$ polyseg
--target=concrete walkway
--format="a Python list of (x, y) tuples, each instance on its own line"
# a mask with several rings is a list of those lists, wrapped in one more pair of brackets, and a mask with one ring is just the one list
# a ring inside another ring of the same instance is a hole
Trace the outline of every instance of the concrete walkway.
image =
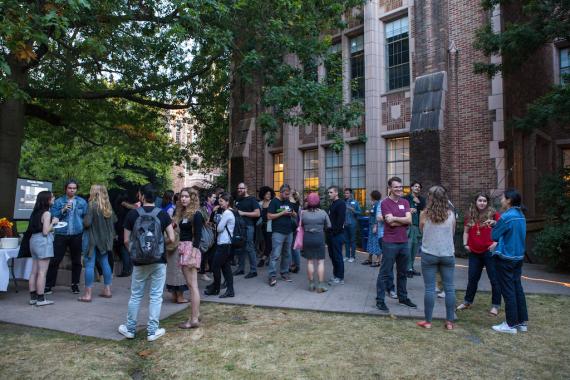
[[(266, 268), (260, 268), (258, 277), (246, 280), (243, 276), (236, 276), (235, 281), (236, 298), (222, 299), (212, 296), (203, 296), (202, 301), (334, 312), (361, 313), (376, 315), (382, 314), (375, 308), (377, 268), (359, 265), (366, 255), (359, 254), (355, 263), (345, 263), (345, 276), (346, 284), (331, 287), (329, 291), (322, 294), (312, 293), (307, 290), (308, 284), (303, 267), (300, 273), (292, 275), (293, 282), (289, 283), (279, 280), (275, 287), (268, 287)], [(0, 293), (0, 321), (51, 329), (82, 335), (118, 340), (123, 337), (117, 333), (117, 326), (125, 321), (128, 300), (130, 293), (130, 279), (115, 278), (113, 285), (113, 299), (94, 297), (92, 303), (77, 303), (77, 295), (72, 294), (67, 287), (58, 286), (48, 298), (55, 301), (54, 305), (42, 307), (27, 306), (28, 297), (27, 282), (19, 281), (19, 290), (16, 294), (12, 284), (7, 292)], [(536, 293), (570, 295), (570, 275), (553, 274), (545, 272), (542, 266), (526, 264), (523, 268), (523, 285), (527, 293)], [(416, 310), (399, 305), (397, 300), (387, 298), (386, 303), (394, 316), (421, 318), (423, 314), (423, 294), (424, 288), (422, 277), (415, 277), (408, 281), (408, 291), (410, 299), (419, 306)], [(465, 289), (467, 282), (467, 261), (458, 258), (455, 275), (455, 282), (457, 289)], [(171, 303), (169, 295), (165, 291), (165, 300), (162, 307), (161, 320), (184, 309), (188, 306)], [(445, 311), (443, 299), (437, 299), (433, 318), (445, 318)], [(139, 317), (139, 327), (144, 328), (147, 316), (148, 297), (144, 302)], [(479, 288), (486, 291), (490, 290), (490, 285), (484, 273)], [(477, 297), (476, 302), (490, 303), (490, 295), (486, 294)], [(327, 279), (331, 276), (331, 263), (326, 259)], [(97, 283), (93, 291), (96, 296), (101, 289), (102, 284)], [(207, 283), (200, 281), (201, 292)], [(419, 258), (416, 262), (416, 270), (420, 267)]]

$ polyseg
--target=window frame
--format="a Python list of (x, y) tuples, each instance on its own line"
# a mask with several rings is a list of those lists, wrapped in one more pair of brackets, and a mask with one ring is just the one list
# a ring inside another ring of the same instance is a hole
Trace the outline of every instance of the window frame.
[[(343, 152), (335, 152), (331, 147), (325, 149), (325, 187), (336, 186), (341, 187), (343, 184)], [(329, 165), (330, 162), (334, 165)]]
[[(283, 152), (279, 152), (272, 155), (273, 163), (272, 171), (273, 175), (273, 188), (276, 193), (279, 193), (279, 188), (283, 185), (284, 181), (284, 168), (285, 168), (283, 156)], [(280, 174), (280, 179), (276, 179), (276, 174)], [(280, 160), (278, 159), (280, 156)]]
[[(410, 48), (409, 41), (410, 43), (409, 18), (407, 14), (403, 16), (385, 23), (384, 28), (385, 60), (386, 82), (386, 91), (389, 92), (409, 87), (411, 82), (411, 71)], [(388, 29), (393, 25), (399, 22), (401, 23), (405, 18), (406, 22), (405, 31), (401, 29), (400, 33), (389, 36)], [(400, 63), (390, 65), (391, 58), (399, 55)], [(391, 78), (391, 73), (400, 71), (400, 73), (395, 75), (393, 81)], [(399, 51), (394, 52), (395, 48), (399, 43)], [(393, 47), (392, 54), (389, 52)], [(394, 40), (389, 40), (394, 37)], [(398, 81), (398, 83), (391, 83), (394, 82)]]
[[(366, 205), (366, 147), (364, 143), (357, 144), (350, 144), (350, 187), (353, 191), (353, 196), (362, 206)], [(359, 158), (355, 164), (355, 156)]]
[[(303, 187), (304, 191), (317, 191), (319, 187), (319, 169), (318, 148), (303, 151)], [(311, 165), (306, 165), (309, 163)], [(316, 163), (316, 165), (312, 164)]]
[[(401, 177), (404, 187), (409, 187), (410, 177), (410, 136), (398, 136), (400, 137), (386, 138), (386, 181), (393, 176)], [(397, 144), (398, 141), (406, 141), (408, 145), (403, 147), (403, 149), (398, 149)], [(403, 169), (400, 173), (397, 168), (398, 164), (402, 164)], [(391, 150), (391, 143), (396, 143), (395, 148), (397, 149)], [(394, 170), (390, 170), (390, 165), (394, 165)], [(398, 152), (401, 152), (401, 158), (398, 157)], [(391, 159), (391, 152), (393, 155), (393, 159)], [(407, 159), (405, 158), (407, 154)]]
[[(350, 67), (350, 77), (351, 89), (350, 87), (351, 100), (358, 100), (364, 102), (365, 100), (365, 67), (364, 44), (364, 34), (360, 34), (349, 39)], [(362, 39), (361, 47), (357, 50), (353, 50), (353, 42), (358, 39)], [(354, 85), (357, 88), (353, 88)]]

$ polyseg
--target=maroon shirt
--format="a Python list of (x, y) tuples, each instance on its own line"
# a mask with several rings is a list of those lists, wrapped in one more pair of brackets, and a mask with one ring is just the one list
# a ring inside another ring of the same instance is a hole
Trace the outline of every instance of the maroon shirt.
[[(395, 217), (405, 217), (407, 212), (410, 212), (409, 202), (405, 199), (401, 198), (396, 202), (389, 198), (385, 198), (381, 203), (381, 210), (384, 217), (388, 214), (391, 214)], [(408, 226), (391, 226), (387, 223), (384, 224), (384, 231), (383, 242), (392, 243), (404, 243), (408, 242), (407, 232)]]

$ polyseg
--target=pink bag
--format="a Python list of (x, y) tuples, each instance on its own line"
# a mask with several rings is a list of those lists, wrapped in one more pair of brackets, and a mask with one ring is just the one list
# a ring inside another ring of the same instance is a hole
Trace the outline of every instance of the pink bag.
[(302, 210), (300, 216), (299, 224), (296, 231), (296, 237), (294, 242), (293, 249), (298, 250), (302, 250), (303, 248), (304, 230), (302, 222), (302, 212), (303, 214)]

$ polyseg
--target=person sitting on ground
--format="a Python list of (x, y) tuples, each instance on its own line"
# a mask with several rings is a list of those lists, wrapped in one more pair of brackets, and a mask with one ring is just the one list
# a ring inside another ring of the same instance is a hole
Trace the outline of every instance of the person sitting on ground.
[[(163, 297), (162, 299), (166, 276), (166, 261), (163, 235), (165, 231), (169, 241), (174, 241), (175, 237), (171, 219), (169, 215), (154, 205), (157, 193), (152, 184), (147, 184), (141, 190), (141, 199), (142, 207), (130, 211), (125, 219), (124, 244), (129, 250), (134, 265), (131, 284), (131, 296), (128, 304), (127, 323), (119, 326), (119, 333), (131, 340), (135, 337), (139, 308), (148, 284), (150, 301), (148, 310), (147, 341), (154, 341), (165, 334), (165, 329), (159, 327), (159, 320)], [(141, 230), (146, 235), (141, 237)], [(147, 244), (141, 246), (142, 241)], [(154, 228), (154, 233), (149, 230)]]
[(455, 297), (454, 276), (455, 262), (453, 237), (455, 232), (455, 214), (448, 207), (448, 198), (446, 190), (440, 186), (432, 186), (428, 192), (427, 207), (420, 213), (420, 229), (423, 234), (421, 250), (421, 264), (425, 288), (424, 303), (425, 320), (417, 322), (418, 326), (428, 329), (432, 327), (432, 315), (435, 302), (436, 272), (441, 273), (445, 295), (446, 314), (445, 329), (454, 330), (455, 306)]
[(112, 298), (111, 294), (112, 272), (107, 255), (112, 254), (113, 244), (115, 236), (114, 224), (117, 219), (112, 209), (106, 187), (102, 185), (95, 184), (91, 186), (89, 199), (88, 210), (83, 222), (87, 232), (88, 248), (84, 255), (85, 271), (85, 294), (77, 300), (81, 302), (92, 302), (92, 290), (94, 277), (95, 261), (98, 261), (102, 269), (104, 281), (104, 289), (100, 296), (106, 298)]
[(199, 208), (199, 196), (198, 192), (190, 188), (183, 188), (180, 192), (179, 202), (176, 207), (176, 212), (174, 217), (174, 221), (180, 232), (180, 241), (178, 246), (178, 250), (180, 259), (177, 268), (181, 267), (184, 276), (191, 293), (191, 312), (187, 321), (179, 325), (180, 328), (186, 329), (199, 327), (200, 309), (200, 297), (198, 285), (198, 272), (201, 262), (201, 252), (199, 248), (204, 221), (204, 217)]
[[(328, 290), (325, 284), (325, 231), (331, 227), (331, 223), (328, 214), (323, 210), (319, 208), (320, 204), (320, 198), (318, 193), (310, 193), (307, 198), (307, 209), (302, 211), (300, 219), (304, 233), (303, 236), (303, 244), (302, 255), (307, 261), (307, 274), (309, 282), (309, 290), (321, 293)], [(315, 282), (315, 267), (317, 268), (318, 282)]]
[(53, 194), (49, 191), (41, 191), (37, 196), (35, 205), (31, 215), (28, 228), (31, 234), (29, 246), (32, 258), (32, 271), (29, 279), (30, 305), (43, 306), (53, 304), (54, 302), (45, 298), (44, 292), (47, 272), (50, 260), (54, 256), (53, 243), (54, 239), (53, 228), (60, 220), (51, 217), (50, 208), (54, 202)]
[(486, 268), (487, 275), (491, 284), (492, 295), (491, 300), (491, 308), (489, 312), (492, 316), (497, 316), (501, 302), (501, 296), (496, 276), (496, 272), (492, 252), (498, 244), (491, 239), (492, 227), (500, 216), (490, 204), (490, 197), (485, 193), (478, 193), (469, 207), (469, 214), (465, 219), (463, 239), (464, 247), (468, 251), (469, 255), (468, 282), (464, 302), (457, 307), (457, 310), (462, 310), (469, 309), (473, 303), (477, 290), (478, 285), (483, 269)]

